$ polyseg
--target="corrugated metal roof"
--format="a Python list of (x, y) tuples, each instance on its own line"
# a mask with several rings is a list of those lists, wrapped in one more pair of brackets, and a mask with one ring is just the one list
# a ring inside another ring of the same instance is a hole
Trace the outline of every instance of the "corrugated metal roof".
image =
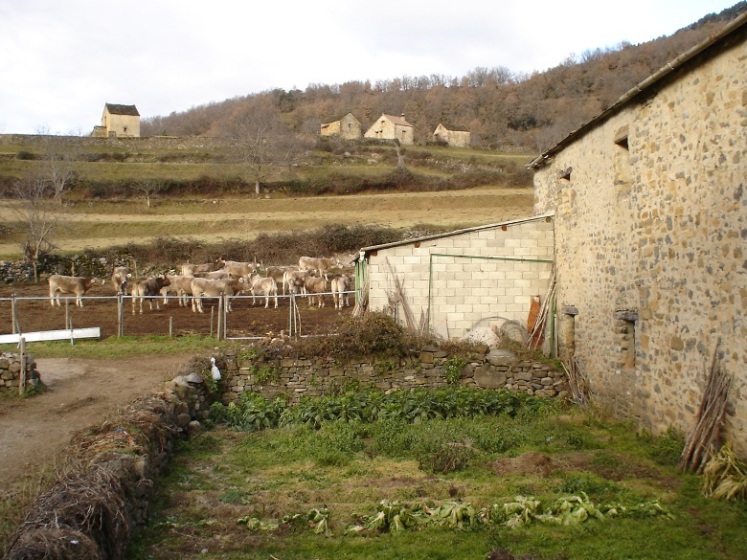
[(394, 242), (361, 248), (359, 252), (367, 253), (384, 249), (407, 245), (464, 234), (479, 231), (504, 227), (509, 227), (535, 221), (545, 220), (554, 216), (554, 212), (550, 212), (545, 214), (514, 220), (472, 227), (453, 231)]
[(707, 49), (716, 45), (741, 29), (747, 24), (747, 12), (739, 15), (718, 32), (710, 36), (671, 61), (663, 67), (621, 96), (616, 102), (594, 118), (572, 132), (557, 144), (540, 155), (529, 163), (527, 167), (536, 168), (540, 167), (556, 154), (594, 128), (608, 119), (667, 76), (679, 69), (689, 61)]

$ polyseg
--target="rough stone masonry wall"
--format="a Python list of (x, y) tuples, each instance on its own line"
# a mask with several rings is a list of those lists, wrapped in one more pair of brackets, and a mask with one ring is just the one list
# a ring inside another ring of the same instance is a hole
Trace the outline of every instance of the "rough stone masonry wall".
[(551, 163), (535, 173), (536, 212), (555, 211), (555, 238), (559, 311), (577, 309), (578, 315), (567, 315), (565, 321), (574, 321), (575, 341), (561, 340), (561, 346), (568, 348), (575, 342), (575, 357), (600, 401), (658, 433), (671, 425), (687, 433), (692, 427), (703, 393), (705, 375), (719, 340), (720, 365), (733, 377), (726, 426), (729, 439), (741, 454), (747, 454), (747, 220), (747, 49), (743, 35), (740, 43), (668, 80), (638, 103), (630, 105), (559, 152)]
[[(456, 361), (446, 352), (433, 346), (421, 351), (418, 356), (407, 360), (400, 364), (389, 361), (374, 362), (362, 361), (341, 365), (323, 358), (274, 358), (243, 360), (227, 359), (228, 372), (226, 392), (222, 399), (226, 404), (235, 400), (244, 392), (256, 391), (268, 398), (283, 396), (294, 402), (305, 396), (320, 396), (334, 389), (344, 388), (353, 382), (376, 387), (385, 391), (400, 389), (405, 390), (418, 387), (435, 388), (446, 386), (449, 367)], [(542, 397), (560, 397), (569, 396), (565, 374), (548, 363), (520, 359), (511, 352), (503, 350), (486, 351), (463, 364), (460, 384), (485, 389), (504, 389), (523, 392)]]
[[(21, 376), (22, 366), (20, 354), (12, 353), (0, 353), (0, 392), (7, 391), (17, 392), (19, 387), (19, 381)], [(26, 374), (26, 378), (29, 382), (34, 379), (38, 379), (38, 374), (36, 371), (36, 364), (33, 356), (26, 355), (25, 364)]]
[[(382, 249), (369, 256), (367, 271), (370, 280), (369, 309), (384, 310), (389, 306), (389, 294), (395, 292), (393, 275), (402, 281), (406, 299), (417, 321), (431, 313), (431, 331), (445, 338), (462, 338), (476, 327), (499, 326), (508, 319), (526, 325), (531, 296), (545, 295), (552, 272), (553, 246), (553, 224), (551, 219), (543, 216), (482, 228), (474, 228), (460, 233)], [(400, 310), (400, 323), (405, 318)]]

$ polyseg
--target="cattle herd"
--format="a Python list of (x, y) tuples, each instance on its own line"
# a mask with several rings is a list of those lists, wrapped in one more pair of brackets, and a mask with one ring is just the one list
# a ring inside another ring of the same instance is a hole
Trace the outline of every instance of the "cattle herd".
[[(213, 262), (199, 264), (184, 263), (179, 270), (135, 280), (129, 267), (119, 266), (114, 268), (111, 277), (112, 286), (118, 295), (131, 295), (132, 313), (143, 312), (143, 303), (146, 299), (150, 309), (160, 309), (159, 301), (168, 302), (169, 296), (175, 296), (180, 306), (191, 307), (193, 312), (203, 313), (203, 299), (225, 297), (226, 311), (231, 311), (231, 297), (245, 293), (252, 296), (252, 306), (263, 298), (266, 309), (272, 301), (278, 308), (278, 295), (299, 294), (306, 296), (310, 306), (325, 307), (325, 295), (331, 295), (334, 307), (340, 309), (350, 304), (349, 294), (354, 288), (351, 268), (343, 265), (337, 257), (303, 257), (298, 260), (298, 265), (262, 267), (261, 264), (218, 259)], [(60, 305), (60, 294), (74, 295), (76, 306), (83, 306), (82, 296), (96, 284), (105, 284), (105, 280), (56, 274), (49, 277), (50, 302), (52, 306)]]

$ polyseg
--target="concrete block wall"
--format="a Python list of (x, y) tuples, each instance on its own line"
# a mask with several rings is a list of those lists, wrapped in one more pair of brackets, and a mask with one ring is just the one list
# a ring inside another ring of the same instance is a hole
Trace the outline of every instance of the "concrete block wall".
[[(685, 432), (691, 430), (703, 395), (706, 373), (718, 345), (719, 364), (733, 377), (725, 428), (727, 436), (743, 456), (747, 452), (747, 192), (747, 48), (743, 36), (715, 54), (695, 60), (686, 73), (675, 74), (636, 103), (627, 106), (557, 153), (550, 163), (535, 173), (536, 212), (555, 212), (555, 234), (559, 308), (575, 306), (575, 341), (560, 340), (562, 346), (575, 344), (575, 356), (599, 400), (657, 433), (673, 426)], [(618, 318), (622, 314), (629, 318), (622, 326)], [(627, 143), (615, 141), (627, 134)]]
[[(461, 338), (478, 326), (498, 326), (507, 320), (515, 320), (526, 325), (531, 296), (545, 296), (551, 276), (554, 246), (552, 218), (545, 216), (459, 231), (447, 236), (418, 241), (380, 250), (369, 256), (367, 270), (370, 279), (369, 306), (372, 310), (382, 311), (390, 307), (390, 294), (395, 291), (394, 278), (398, 278), (402, 284), (406, 299), (417, 321), (430, 315), (430, 324), (432, 331), (446, 338)], [(398, 319), (403, 320), (403, 309), (398, 309)]]

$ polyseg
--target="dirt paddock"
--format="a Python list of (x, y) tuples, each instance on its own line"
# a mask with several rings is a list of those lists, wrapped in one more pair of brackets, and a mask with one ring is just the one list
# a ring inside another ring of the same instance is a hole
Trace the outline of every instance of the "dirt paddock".
[[(102, 339), (118, 334), (118, 302), (111, 285), (98, 285), (89, 290), (83, 301), (84, 307), (77, 307), (73, 298), (62, 300), (62, 306), (51, 307), (47, 283), (0, 287), (0, 334), (12, 333), (13, 303), (12, 296), (16, 296), (16, 316), (22, 332), (65, 329), (67, 316), (74, 328), (100, 327)], [(279, 297), (277, 309), (271, 299), (270, 308), (264, 308), (264, 299), (253, 300), (250, 296), (238, 296), (232, 300), (232, 311), (227, 314), (226, 333), (227, 338), (264, 337), (270, 332), (278, 334), (282, 331), (288, 334), (293, 319), (293, 331), (305, 335), (325, 334), (334, 331), (337, 324), (352, 311), (351, 305), (338, 311), (334, 308), (331, 295), (326, 295), (324, 308), (310, 307), (307, 297), (296, 297), (297, 311), (292, 317), (289, 297)], [(205, 299), (204, 313), (195, 313), (188, 307), (180, 307), (174, 296), (164, 305), (162, 298), (157, 299), (160, 309), (156, 309), (156, 300), (143, 302), (143, 313), (132, 314), (131, 300), (128, 296), (124, 300), (123, 324), (124, 336), (154, 335), (208, 335), (217, 333), (218, 301)], [(349, 299), (353, 303), (352, 293)]]

